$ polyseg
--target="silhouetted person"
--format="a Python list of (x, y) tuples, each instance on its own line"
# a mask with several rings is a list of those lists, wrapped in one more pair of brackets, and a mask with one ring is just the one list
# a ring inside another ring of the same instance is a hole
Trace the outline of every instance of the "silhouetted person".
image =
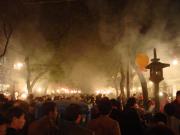
[(158, 125), (156, 126), (151, 128), (145, 135), (174, 135), (173, 131), (171, 129), (164, 125)]
[(10, 109), (8, 113), (8, 125), (9, 123), (7, 131), (7, 135), (22, 135), (21, 128), (22, 130), (24, 126), (26, 121), (25, 118), (25, 113), (21, 108), (17, 107), (14, 107)]
[(175, 112), (175, 108), (173, 104), (171, 103), (167, 103), (169, 104), (166, 104), (164, 108), (164, 112), (166, 113), (167, 117), (167, 123), (168, 127), (172, 129), (175, 134), (176, 135), (180, 135), (180, 119), (179, 119), (174, 116)]
[(6, 135), (7, 123), (7, 122), (4, 116), (2, 115), (0, 115), (0, 135)]
[(156, 125), (154, 126), (159, 125), (167, 125), (167, 118), (165, 114), (160, 112), (156, 113), (155, 113), (152, 119), (152, 125)]
[(96, 98), (95, 103), (91, 109), (91, 119), (95, 119), (99, 117), (100, 115), (100, 114), (99, 110), (98, 105), (102, 97), (101, 96), (103, 95), (99, 94), (101, 95), (97, 95)]
[(97, 118), (92, 120), (88, 123), (88, 128), (89, 128), (95, 132), (95, 135), (121, 135), (119, 124), (116, 120), (113, 120), (113, 119), (109, 117), (110, 112), (111, 114), (112, 108), (111, 103), (109, 99), (108, 98), (104, 98), (99, 102), (98, 106), (100, 114), (101, 115)]
[(120, 128), (122, 125), (122, 112), (121, 107), (122, 109), (120, 102), (116, 101), (118, 100), (113, 99), (111, 100), (112, 110), (109, 116), (111, 116), (109, 117), (119, 122)]
[(125, 110), (123, 112), (123, 121), (122, 134), (125, 135), (141, 135), (143, 134), (143, 130), (139, 116), (136, 109), (137, 107), (136, 99), (133, 97), (131, 98), (129, 98), (125, 107)]
[(177, 91), (176, 95), (176, 99), (175, 100), (172, 104), (174, 105), (175, 113), (174, 111), (174, 116), (179, 119), (180, 119), (180, 90), (178, 91)]
[(30, 126), (28, 131), (28, 135), (54, 135), (58, 134), (58, 128), (56, 124), (56, 122), (58, 114), (56, 103), (52, 102), (45, 102), (42, 106), (42, 110), (43, 116), (38, 120), (33, 122)]
[(36, 104), (32, 102), (31, 102), (28, 109), (27, 116), (28, 122), (29, 124), (33, 122), (34, 120), (35, 122), (35, 115), (36, 105), (35, 107)]
[(59, 127), (60, 125), (60, 134), (58, 135), (93, 135), (93, 132), (90, 130), (81, 126), (80, 125), (80, 124), (82, 120), (81, 107), (77, 104), (71, 104), (66, 108), (65, 113), (65, 121), (61, 121)]

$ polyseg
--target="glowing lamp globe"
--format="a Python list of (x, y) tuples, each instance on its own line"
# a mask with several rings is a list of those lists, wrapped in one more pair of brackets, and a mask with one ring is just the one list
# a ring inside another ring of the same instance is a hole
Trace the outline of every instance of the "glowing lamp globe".
[(149, 58), (146, 54), (142, 53), (140, 53), (136, 55), (136, 64), (141, 70), (145, 70), (145, 68), (148, 64), (149, 62)]

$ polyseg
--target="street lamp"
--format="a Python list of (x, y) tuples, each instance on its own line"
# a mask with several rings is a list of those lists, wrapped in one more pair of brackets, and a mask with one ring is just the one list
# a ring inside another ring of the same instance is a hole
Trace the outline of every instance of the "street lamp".
[(159, 93), (159, 84), (163, 79), (164, 81), (163, 74), (163, 68), (169, 67), (171, 65), (169, 64), (159, 62), (160, 59), (157, 58), (156, 50), (154, 47), (154, 58), (150, 61), (153, 61), (148, 65), (147, 65), (146, 69), (150, 69), (150, 79), (154, 84), (155, 89), (154, 87), (155, 104), (155, 111), (158, 112), (160, 108)]

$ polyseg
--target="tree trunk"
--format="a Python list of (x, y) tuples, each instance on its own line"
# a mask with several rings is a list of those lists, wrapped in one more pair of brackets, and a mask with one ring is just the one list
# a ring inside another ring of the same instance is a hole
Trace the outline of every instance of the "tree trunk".
[(27, 70), (27, 79), (26, 77), (27, 86), (28, 94), (32, 94), (32, 90), (37, 81), (49, 70), (45, 70), (41, 72), (31, 81), (31, 71), (30, 66), (29, 57), (28, 55), (25, 59), (26, 66)]
[(3, 27), (2, 25), (3, 29), (3, 32), (6, 39), (5, 46), (2, 54), (0, 54), (0, 58), (4, 57), (7, 51), (8, 46), (10, 41), (10, 39), (12, 35), (13, 30), (11, 25), (6, 23), (7, 22), (3, 21)]
[(142, 89), (143, 97), (143, 104), (145, 108), (146, 110), (147, 108), (148, 94), (148, 92), (147, 83), (145, 78), (141, 71), (138, 69), (139, 68), (135, 66), (135, 69), (137, 73), (140, 80), (141, 85)]
[(125, 95), (124, 91), (125, 85), (125, 75), (123, 69), (123, 68), (121, 65), (120, 67), (121, 78), (120, 83), (120, 88), (122, 100), (123, 103), (125, 103)]
[(114, 85), (116, 92), (116, 97), (120, 96), (119, 95), (119, 92), (117, 84), (117, 74), (113, 79)]
[(126, 82), (127, 94), (127, 98), (131, 97), (130, 96), (130, 78), (129, 77), (130, 73), (128, 72), (130, 72), (129, 67), (129, 61), (127, 64), (127, 77)]
[(31, 84), (30, 83), (31, 90), (32, 90), (37, 81), (48, 71), (46, 70), (41, 72), (33, 79), (33, 80)]
[(45, 91), (44, 95), (46, 95), (48, 93), (48, 89), (49, 85), (47, 83), (47, 86), (45, 88), (44, 93)]
[(31, 74), (29, 61), (29, 57), (28, 55), (25, 59), (26, 66), (27, 72), (26, 80), (27, 86), (28, 94), (32, 94), (32, 91), (30, 82)]

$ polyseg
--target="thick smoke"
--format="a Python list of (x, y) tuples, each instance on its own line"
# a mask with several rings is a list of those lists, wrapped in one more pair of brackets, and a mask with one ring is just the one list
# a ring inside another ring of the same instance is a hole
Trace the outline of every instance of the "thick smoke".
[[(178, 0), (161, 0), (157, 1), (149, 0), (140, 1), (128, 0), (92, 0), (80, 1), (76, 1), (58, 4), (32, 5), (23, 5), (31, 9), (35, 9), (36, 17), (27, 17), (25, 22), (22, 18), (22, 20), (11, 43), (15, 49), (20, 48), (24, 55), (31, 54), (32, 60), (35, 63), (47, 63), (51, 61), (60, 65), (63, 70), (63, 79), (59, 82), (70, 86), (80, 88), (86, 91), (92, 90), (98, 87), (106, 87), (110, 85), (110, 80), (120, 57), (122, 60), (122, 64), (125, 65), (128, 59), (135, 59), (135, 54), (142, 52), (147, 53), (151, 59), (152, 57), (152, 49), (157, 47), (158, 55), (162, 60), (164, 62), (171, 63), (171, 60), (175, 57), (179, 57), (176, 49), (179, 49), (180, 33), (180, 20), (179, 16), (180, 10), (180, 4)], [(173, 66), (165, 71), (166, 80), (173, 78), (176, 78), (179, 73), (178, 68)], [(21, 57), (18, 53), (15, 57)], [(30, 10), (26, 11), (31, 15)], [(174, 73), (170, 72), (173, 68)]]

